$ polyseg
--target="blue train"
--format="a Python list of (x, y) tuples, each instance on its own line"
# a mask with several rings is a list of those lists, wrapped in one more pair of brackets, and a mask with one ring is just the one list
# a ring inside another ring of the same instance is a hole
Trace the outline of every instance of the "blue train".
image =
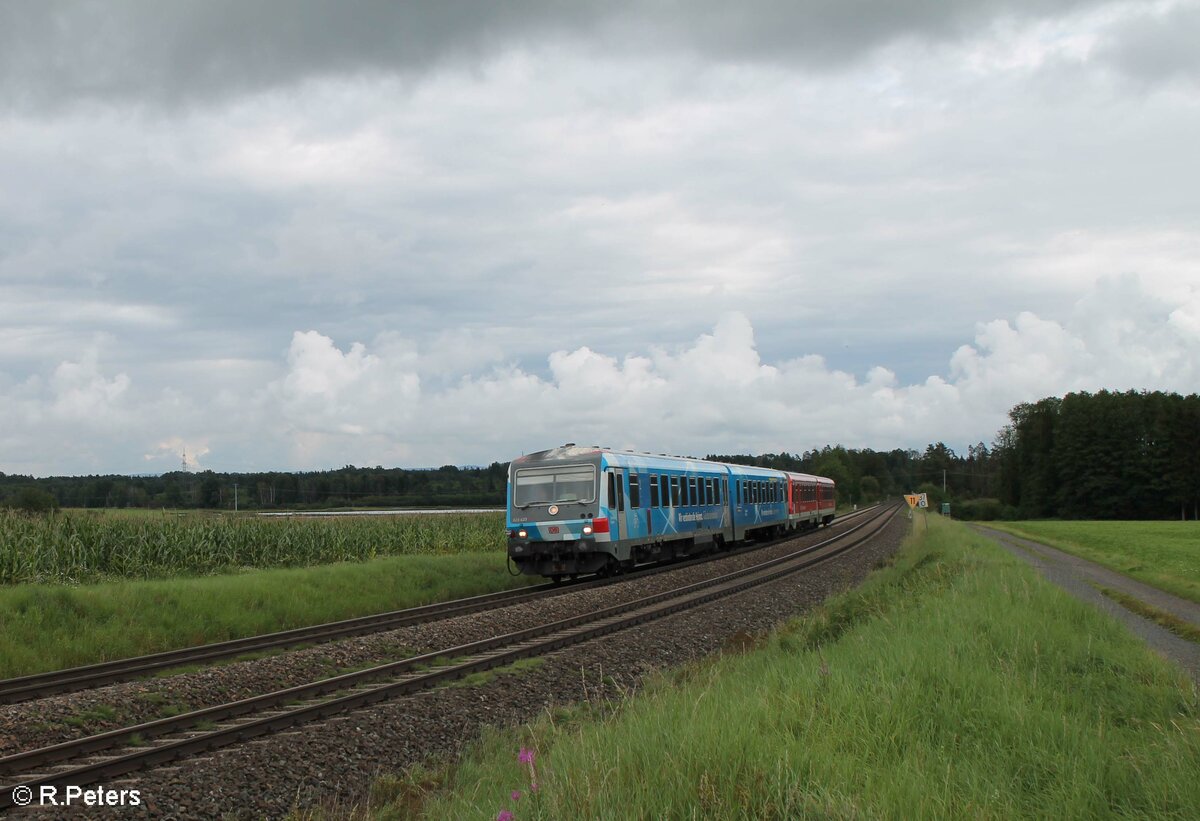
[(507, 494), (508, 557), (521, 573), (557, 579), (591, 573), (613, 574), (643, 563), (671, 560), (726, 547), (754, 535), (774, 536), (788, 530), (827, 524), (834, 518), (835, 484), (826, 478), (768, 469), (687, 458), (568, 445), (516, 458), (510, 463)]

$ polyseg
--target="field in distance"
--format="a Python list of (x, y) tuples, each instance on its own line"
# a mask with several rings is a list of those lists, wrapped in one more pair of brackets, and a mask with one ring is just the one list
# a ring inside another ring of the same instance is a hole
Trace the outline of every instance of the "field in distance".
[(987, 522), (987, 526), (1040, 542), (1103, 565), (1150, 585), (1200, 603), (1200, 521), (1047, 521)]

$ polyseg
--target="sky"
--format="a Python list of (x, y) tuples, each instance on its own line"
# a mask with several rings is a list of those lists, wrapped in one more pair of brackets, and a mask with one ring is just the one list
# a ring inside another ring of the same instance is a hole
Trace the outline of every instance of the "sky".
[(1200, 391), (1200, 1), (1064, 0), (744, 0), (337, 2), (330, 0), (67, 0), (0, 4), (0, 472), (43, 476), (190, 470), (247, 471), (489, 463), (568, 442), (680, 454), (800, 452), (829, 444), (882, 449), (991, 443), (1013, 404), (1085, 389)]

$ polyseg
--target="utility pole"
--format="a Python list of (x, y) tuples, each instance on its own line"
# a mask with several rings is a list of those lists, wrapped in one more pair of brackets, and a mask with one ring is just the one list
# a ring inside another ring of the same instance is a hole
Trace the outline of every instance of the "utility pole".
[(947, 470), (943, 469), (943, 493), (945, 496), (946, 490), (946, 471)]

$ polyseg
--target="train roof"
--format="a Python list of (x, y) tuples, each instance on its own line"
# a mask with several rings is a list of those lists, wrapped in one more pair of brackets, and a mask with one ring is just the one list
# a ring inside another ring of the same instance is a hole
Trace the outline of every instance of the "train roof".
[(662, 453), (658, 454), (629, 450), (620, 450), (596, 445), (580, 446), (572, 442), (561, 446), (517, 457), (512, 460), (512, 466), (530, 466), (543, 463), (597, 458), (603, 456), (612, 457), (611, 461), (628, 465), (649, 467), (670, 465), (677, 468), (699, 468), (703, 466), (720, 466), (740, 475), (761, 476), (765, 478), (778, 478), (782, 473), (794, 479), (832, 485), (833, 481), (827, 478), (762, 467), (714, 461), (692, 457), (679, 456)]
[(788, 471), (787, 474), (790, 479), (799, 481), (814, 482), (818, 484), (823, 484), (834, 485), (835, 483), (831, 478)]

